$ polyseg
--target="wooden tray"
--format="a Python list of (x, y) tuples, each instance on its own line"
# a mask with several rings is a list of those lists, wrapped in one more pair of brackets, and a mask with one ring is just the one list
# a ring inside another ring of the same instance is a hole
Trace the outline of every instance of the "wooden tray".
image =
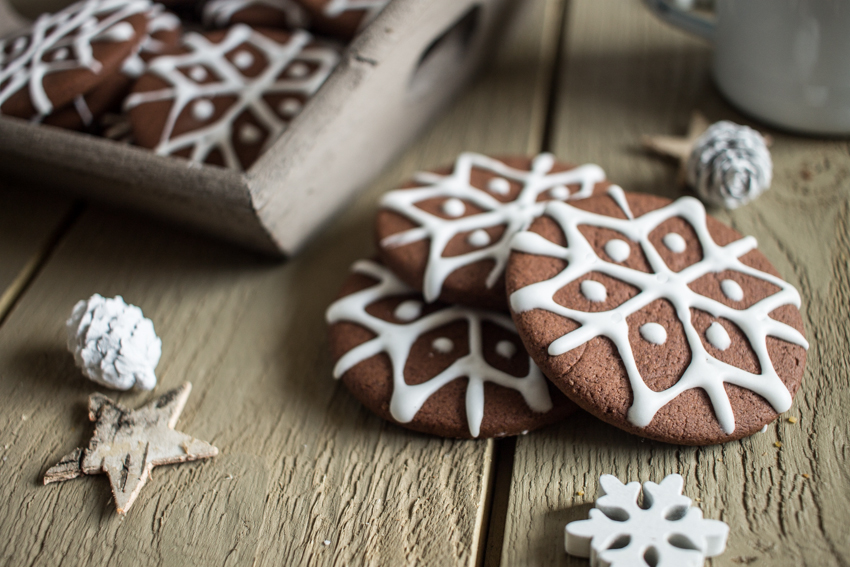
[[(292, 255), (362, 187), (370, 182), (466, 84), (489, 51), (511, 0), (393, 0), (349, 47), (337, 69), (274, 145), (245, 173), (152, 154), (146, 150), (87, 135), (34, 124), (14, 118), (0, 116), (0, 169), (5, 179), (61, 189), (154, 214), (274, 255)], [(8, 27), (13, 20), (6, 0), (0, 0), (0, 27)]]

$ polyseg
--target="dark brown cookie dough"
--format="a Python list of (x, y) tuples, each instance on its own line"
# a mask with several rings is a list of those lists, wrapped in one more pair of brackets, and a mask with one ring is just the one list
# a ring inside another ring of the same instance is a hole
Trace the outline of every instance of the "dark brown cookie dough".
[(69, 104), (77, 97), (85, 94), (115, 74), (126, 59), (133, 54), (146, 33), (147, 25), (146, 13), (151, 9), (151, 3), (144, 0), (129, 0), (121, 2), (103, 0), (99, 2), (79, 2), (57, 13), (42, 16), (28, 29), (0, 40), (0, 113), (28, 119), (46, 115)]
[[(459, 156), (454, 166), (431, 173), (420, 174), (409, 184), (384, 196), (376, 220), (376, 238), (381, 260), (410, 286), (423, 291), (426, 299), (469, 305), (490, 309), (507, 310), (503, 272), (513, 234), (525, 228), (544, 209), (544, 201), (583, 197), (604, 192), (609, 185), (601, 169), (592, 165), (577, 167), (555, 161), (550, 154), (542, 154), (536, 158), (522, 157), (491, 158), (479, 154), (465, 153)], [(398, 241), (406, 233), (415, 236), (408, 242)], [(464, 226), (472, 221), (476, 226)]]
[[(600, 196), (570, 204), (575, 208), (560, 217), (575, 225), (569, 228), (548, 213), (533, 223), (529, 232), (563, 247), (578, 258), (567, 275), (568, 260), (541, 253), (540, 242), (517, 240), (507, 269), (507, 286), (511, 298), (514, 320), (529, 352), (550, 379), (578, 405), (603, 420), (632, 433), (669, 443), (701, 445), (725, 442), (753, 434), (778, 416), (776, 409), (758, 390), (782, 406), (796, 394), (802, 379), (806, 357), (802, 318), (795, 304), (796, 292), (781, 280), (770, 262), (735, 230), (710, 217), (703, 217), (708, 236), (721, 248), (731, 244), (744, 267), (730, 266), (718, 270), (705, 259), (705, 245), (718, 254), (713, 244), (698, 237), (699, 229), (675, 209), (646, 224), (647, 235), (643, 244), (611, 227), (603, 227), (576, 210), (586, 211), (625, 220), (625, 213), (612, 196)], [(639, 379), (648, 388), (637, 405), (624, 356), (611, 337), (599, 331), (607, 325), (602, 317), (627, 322), (627, 354), (633, 358)], [(694, 199), (676, 201), (643, 194), (625, 194), (635, 225), (649, 212), (685, 204), (693, 212), (702, 207)], [(672, 297), (692, 297), (652, 281), (674, 281), (678, 276), (697, 298), (681, 302), (687, 322), (677, 312)], [(552, 343), (575, 329), (586, 335), (563, 354), (549, 354)], [(607, 274), (603, 262), (626, 267), (644, 277), (618, 272), (623, 279)], [(741, 326), (766, 329), (766, 337), (751, 343)], [(710, 369), (703, 387), (694, 380), (702, 368)], [(762, 318), (757, 305), (769, 297), (771, 304)], [(579, 322), (582, 313), (601, 313), (600, 317)], [(665, 403), (661, 393), (671, 388), (672, 399)], [(583, 238), (570, 239), (568, 230), (578, 230)], [(555, 280), (549, 291), (537, 283)], [(724, 426), (724, 405), (731, 409)], [(553, 313), (561, 306), (573, 313)], [(748, 381), (750, 388), (730, 383)], [(788, 326), (776, 329), (773, 320)], [(759, 348), (768, 356), (759, 359)], [(742, 273), (751, 267), (759, 272)], [(707, 393), (714, 387), (714, 400)]]
[[(345, 284), (338, 299), (328, 310), (330, 346), (339, 373), (348, 390), (369, 409), (384, 419), (414, 430), (451, 438), (484, 438), (517, 435), (562, 419), (574, 411), (576, 407), (545, 379), (526, 354), (507, 315), (436, 303), (425, 305), (420, 294), (412, 291), (377, 262), (363, 261), (355, 264), (354, 273)], [(398, 389), (394, 384), (394, 359), (402, 367), (404, 386)], [(419, 397), (415, 390), (432, 386), (438, 388)], [(466, 412), (471, 406), (472, 417)]]

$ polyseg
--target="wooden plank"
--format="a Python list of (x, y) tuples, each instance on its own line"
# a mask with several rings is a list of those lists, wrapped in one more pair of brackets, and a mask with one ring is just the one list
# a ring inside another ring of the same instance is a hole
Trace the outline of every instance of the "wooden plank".
[(10, 186), (4, 183), (0, 185), (0, 322), (4, 318), (35, 273), (53, 244), (57, 234), (72, 212), (72, 200), (68, 197), (33, 191)]
[[(799, 419), (794, 425), (782, 418), (765, 432), (739, 442), (704, 448), (681, 447), (640, 440), (583, 414), (569, 423), (518, 438), (502, 556), (503, 565), (587, 565), (587, 561), (565, 556), (562, 531), (569, 521), (585, 518), (597, 494), (598, 476), (610, 472), (623, 480), (657, 480), (674, 471), (685, 477), (685, 493), (698, 502), (707, 517), (725, 520), (731, 527), (727, 552), (708, 565), (835, 566), (849, 564), (850, 478), (846, 473), (850, 451), (850, 426), (841, 409), (850, 406), (850, 393), (844, 384), (849, 369), (847, 320), (850, 313), (850, 237), (850, 160), (847, 141), (817, 141), (772, 131), (775, 175), (772, 189), (753, 204), (718, 217), (759, 240), (760, 247), (784, 277), (800, 288), (807, 333), (812, 344), (803, 386), (789, 415)], [(575, 162), (598, 162), (624, 189), (676, 196), (687, 192), (675, 186), (675, 165), (641, 151), (638, 137), (644, 133), (682, 134), (693, 108), (700, 108), (713, 120), (747, 121), (719, 98), (709, 79), (710, 51), (707, 46), (655, 21), (638, 3), (592, 0), (572, 1), (553, 134), (554, 153)]]
[[(0, 562), (18, 565), (127, 565), (192, 564), (320, 565), (479, 564), (483, 549), (493, 443), (442, 440), (408, 432), (369, 415), (332, 377), (323, 316), (354, 260), (373, 254), (372, 221), (378, 196), (417, 169), (450, 163), (462, 149), (525, 153), (541, 128), (546, 85), (541, 85), (540, 51), (552, 42), (541, 34), (551, 2), (528, 2), (487, 72), (432, 130), (299, 257), (282, 265), (107, 209), (91, 206), (64, 239), (0, 330), (0, 448), (1, 529), (6, 535), (0, 547)], [(55, 460), (88, 440), (91, 432), (84, 409), (89, 394), (98, 389), (81, 377), (64, 347), (64, 321), (74, 302), (95, 292), (122, 295), (152, 319), (163, 342), (163, 357), (158, 367), (160, 384), (154, 394), (117, 394), (114, 400), (135, 408), (157, 393), (190, 379), (194, 389), (176, 428), (217, 445), (222, 453), (212, 461), (158, 468), (126, 518), (116, 514), (103, 478), (84, 478), (46, 487), (40, 486), (42, 474)]]

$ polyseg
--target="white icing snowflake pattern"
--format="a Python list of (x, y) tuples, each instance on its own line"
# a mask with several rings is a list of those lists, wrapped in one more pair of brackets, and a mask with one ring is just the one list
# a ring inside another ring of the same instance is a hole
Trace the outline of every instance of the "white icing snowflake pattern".
[[(532, 232), (522, 232), (514, 238), (512, 248), (517, 251), (567, 260), (568, 266), (556, 276), (515, 291), (509, 299), (514, 312), (542, 309), (576, 321), (581, 327), (551, 342), (547, 350), (551, 356), (561, 355), (599, 336), (608, 337), (615, 345), (626, 369), (634, 399), (628, 414), (629, 421), (637, 427), (647, 427), (659, 409), (686, 390), (701, 388), (708, 394), (721, 427), (727, 435), (735, 431), (734, 414), (723, 383), (734, 384), (759, 394), (778, 412), (788, 411), (793, 399), (775, 370), (768, 353), (766, 338), (771, 336), (808, 349), (808, 342), (797, 330), (770, 317), (769, 313), (783, 305), (800, 306), (800, 296), (794, 287), (779, 278), (745, 265), (739, 258), (757, 247), (754, 237), (744, 237), (725, 246), (716, 244), (708, 232), (705, 208), (697, 199), (686, 197), (634, 219), (621, 189), (612, 186), (610, 192), (628, 218), (618, 219), (581, 210), (561, 202), (551, 202), (544, 213), (560, 224), (569, 246), (562, 247)], [(629, 341), (628, 317), (658, 299), (667, 299), (672, 305), (683, 326), (691, 354), (691, 362), (678, 382), (666, 390), (655, 392), (647, 386), (640, 374)], [(716, 359), (708, 352), (691, 320), (691, 309), (703, 310), (716, 318), (725, 318), (740, 327), (758, 358), (761, 374), (751, 373)], [(591, 313), (567, 308), (553, 300), (555, 293), (566, 285), (592, 272), (601, 273), (636, 287), (640, 293), (613, 309)], [(739, 311), (693, 291), (687, 285), (705, 275), (730, 270), (769, 282), (779, 288), (777, 292)], [(703, 249), (703, 259), (679, 272), (670, 270), (648, 237), (663, 222), (680, 216), (693, 227)], [(612, 229), (639, 243), (653, 273), (641, 272), (599, 257), (579, 229), (580, 225)]]
[[(393, 323), (370, 315), (365, 308), (381, 299), (416, 293), (386, 268), (372, 261), (359, 261), (353, 267), (353, 272), (373, 278), (380, 283), (339, 299), (329, 307), (325, 318), (329, 324), (345, 321), (356, 323), (375, 333), (376, 337), (352, 349), (340, 358), (334, 367), (334, 377), (338, 379), (357, 364), (383, 352), (390, 358), (393, 370), (393, 389), (390, 405), (391, 416), (400, 423), (409, 423), (431, 395), (450, 382), (463, 377), (468, 377), (466, 396), (466, 413), (470, 434), (475, 438), (479, 435), (485, 407), (484, 384), (490, 382), (519, 392), (531, 410), (541, 413), (551, 410), (553, 406), (543, 374), (529, 358), (529, 371), (526, 376), (516, 377), (490, 366), (485, 360), (482, 349), (482, 322), (492, 323), (515, 333), (515, 328), (510, 318), (498, 313), (457, 306), (451, 306), (421, 317), (414, 300), (403, 302), (396, 311), (396, 317), (405, 320), (404, 324)], [(455, 321), (467, 321), (469, 330), (469, 354), (458, 359), (432, 379), (418, 385), (407, 385), (403, 372), (412, 347), (421, 335)]]
[(302, 28), (307, 26), (309, 22), (309, 17), (305, 9), (294, 0), (213, 0), (204, 6), (203, 19), (205, 24), (220, 27), (230, 26), (232, 16), (241, 10), (255, 6), (269, 7), (282, 13), (291, 27)]
[(44, 79), (51, 74), (80, 70), (87, 70), (96, 74), (101, 73), (102, 65), (93, 55), (92, 43), (101, 41), (124, 42), (133, 38), (136, 32), (130, 23), (123, 21), (131, 16), (151, 10), (151, 0), (87, 0), (75, 3), (61, 11), (40, 16), (23, 35), (13, 35), (0, 40), (0, 107), (12, 96), (26, 88), (38, 116), (50, 113), (55, 108), (45, 90)]
[(659, 485), (651, 481), (643, 484), (644, 507), (638, 504), (641, 487), (640, 483), (634, 482), (624, 485), (613, 475), (600, 476), (600, 496), (589, 513), (590, 519), (572, 522), (565, 527), (565, 546), (567, 554), (590, 558), (590, 567), (632, 567), (652, 565), (658, 567), (701, 567), (705, 558), (719, 555), (725, 550), (729, 527), (723, 521), (704, 519), (700, 510), (691, 506), (691, 499), (682, 495), (683, 479), (676, 473), (664, 478)]
[[(197, 33), (185, 34), (184, 43), (190, 52), (183, 55), (157, 57), (149, 66), (148, 72), (171, 84), (169, 88), (131, 94), (124, 105), (129, 110), (144, 104), (163, 100), (174, 101), (159, 144), (153, 149), (157, 154), (168, 155), (186, 148), (192, 148), (190, 160), (203, 162), (213, 150), (221, 151), (226, 167), (242, 169), (233, 144), (233, 126), (236, 118), (247, 111), (268, 133), (263, 151), (284, 131), (291, 119), (284, 111), (273, 107), (263, 98), (269, 95), (284, 94), (309, 98), (319, 89), (339, 61), (339, 54), (333, 48), (311, 45), (312, 36), (304, 31), (293, 31), (287, 43), (282, 44), (240, 23), (230, 28), (225, 38), (216, 44)], [(189, 107), (196, 119), (203, 121), (211, 118), (214, 108), (211, 101), (217, 97), (232, 97), (236, 99), (219, 119), (200, 128), (172, 137), (175, 121)], [(255, 78), (247, 77), (242, 70), (250, 62), (235, 55), (232, 61), (226, 56), (243, 44), (257, 48), (269, 63)], [(238, 139), (247, 143), (256, 142), (263, 136), (256, 126), (249, 124), (238, 133)], [(203, 82), (207, 77), (206, 67), (212, 69), (217, 81)], [(187, 76), (181, 70), (189, 70)], [(307, 64), (315, 66), (313, 71)]]
[[(439, 296), (446, 278), (457, 269), (484, 260), (492, 260), (494, 264), (485, 284), (491, 289), (503, 273), (510, 253), (510, 244), (512, 236), (527, 228), (533, 219), (543, 213), (547, 202), (537, 201), (542, 194), (572, 199), (586, 198), (592, 195), (595, 184), (605, 180), (605, 172), (599, 167), (590, 163), (567, 171), (550, 173), (555, 163), (554, 156), (544, 152), (533, 159), (531, 171), (518, 170), (492, 158), (480, 154), (467, 152), (457, 157), (452, 174), (447, 175), (425, 172), (416, 174), (415, 181), (424, 186), (411, 189), (390, 191), (381, 198), (381, 207), (405, 216), (419, 226), (386, 237), (380, 242), (383, 247), (394, 248), (430, 238), (430, 247), (423, 285), (423, 294), (428, 302), (434, 302)], [(472, 244), (480, 243), (482, 247), (465, 254), (449, 257), (443, 257), (444, 250), (451, 239), (458, 234), (471, 232)], [(493, 174), (506, 183), (491, 183), (487, 190), (478, 189), (471, 184), (470, 177), (473, 167)], [(433, 215), (417, 206), (420, 201), (438, 198), (446, 199), (442, 209), (448, 219)], [(505, 203), (492, 196), (489, 192), (504, 195), (509, 191), (508, 180), (520, 184), (521, 189), (516, 199)], [(491, 242), (484, 228), (505, 226), (506, 230), (497, 241)], [(480, 214), (462, 216), (466, 209), (465, 201), (483, 210)], [(579, 184), (579, 189), (570, 195), (567, 186)]]

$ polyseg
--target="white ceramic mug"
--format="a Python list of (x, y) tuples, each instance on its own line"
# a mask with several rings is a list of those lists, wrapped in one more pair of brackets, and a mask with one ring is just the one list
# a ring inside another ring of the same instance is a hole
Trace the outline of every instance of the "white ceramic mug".
[(662, 19), (712, 42), (714, 46), (714, 78), (722, 93), (734, 104), (757, 119), (779, 127), (811, 134), (842, 135), (850, 134), (850, 2), (843, 0), (715, 0), (715, 20), (708, 20), (680, 8), (681, 2), (666, 0), (644, 0), (645, 4)]

